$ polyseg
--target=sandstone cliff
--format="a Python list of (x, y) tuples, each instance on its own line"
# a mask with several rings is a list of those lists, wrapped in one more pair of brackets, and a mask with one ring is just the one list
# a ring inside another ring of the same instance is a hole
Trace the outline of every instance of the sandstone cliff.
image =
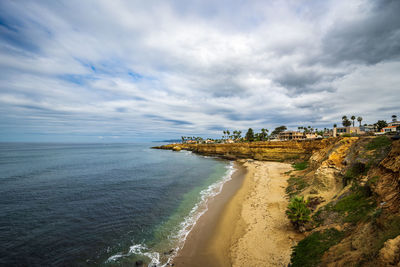
[(322, 139), (324, 140), (300, 141), (270, 142), (235, 143), (231, 144), (173, 144), (156, 147), (153, 147), (157, 149), (166, 149), (179, 151), (180, 150), (189, 150), (202, 155), (217, 156), (228, 159), (238, 159), (242, 158), (259, 160), (274, 161), (303, 160), (308, 159), (314, 152), (331, 145), (336, 142), (336, 139)]
[(312, 219), (305, 229), (307, 237), (296, 246), (292, 258), (292, 266), (400, 266), (400, 202), (400, 141), (392, 141), (385, 136), (373, 138), (346, 138), (338, 140), (333, 144), (317, 151), (310, 157), (308, 168), (304, 170), (292, 172), (289, 181), (289, 194), (294, 195), (301, 195), (309, 199), (314, 203)]

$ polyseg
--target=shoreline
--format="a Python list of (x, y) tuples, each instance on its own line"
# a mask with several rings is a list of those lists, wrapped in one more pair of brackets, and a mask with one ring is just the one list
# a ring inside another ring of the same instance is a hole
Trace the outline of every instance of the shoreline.
[(232, 174), (232, 178), (224, 184), (220, 193), (208, 201), (208, 210), (200, 217), (191, 231), (188, 235), (183, 246), (172, 260), (173, 266), (214, 266), (209, 264), (216, 261), (216, 255), (213, 253), (209, 253), (208, 249), (209, 245), (209, 241), (215, 234), (221, 216), (225, 207), (234, 196), (237, 191), (241, 189), (247, 171), (241, 162), (234, 162), (236, 171)]
[(174, 266), (287, 266), (290, 261), (291, 249), (303, 236), (295, 232), (286, 216), (285, 212), (288, 201), (285, 192), (287, 176), (283, 173), (291, 169), (289, 164), (274, 162), (252, 161), (245, 161), (235, 162), (237, 170), (233, 175), (231, 180), (225, 184), (220, 194), (211, 201), (208, 210), (200, 219), (189, 235), (183, 247), (173, 261)]

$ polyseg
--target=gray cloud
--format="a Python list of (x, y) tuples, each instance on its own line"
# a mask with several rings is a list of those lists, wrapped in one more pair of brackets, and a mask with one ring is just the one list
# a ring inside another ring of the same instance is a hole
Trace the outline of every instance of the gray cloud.
[(333, 25), (331, 31), (323, 38), (323, 58), (333, 63), (338, 64), (345, 62), (350, 62), (370, 64), (376, 64), (382, 61), (389, 60), (398, 60), (400, 55), (400, 1), (384, 0), (386, 1), (373, 1), (368, 5), (363, 5), (361, 13), (354, 17), (346, 18)]

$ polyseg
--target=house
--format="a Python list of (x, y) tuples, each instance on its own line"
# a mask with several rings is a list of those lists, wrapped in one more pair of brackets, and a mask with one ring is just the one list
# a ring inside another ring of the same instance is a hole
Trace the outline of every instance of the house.
[(231, 139), (226, 139), (225, 142), (226, 143), (230, 144), (235, 142)]
[(375, 132), (377, 131), (377, 127), (374, 125), (362, 125), (364, 126), (360, 126), (360, 131), (367, 132)]
[(348, 126), (350, 127), (335, 127), (333, 130), (333, 135), (334, 137), (339, 136), (344, 134), (348, 134), (352, 135), (357, 134), (362, 134), (365, 132), (360, 130), (360, 127), (354, 127)]
[(278, 134), (278, 138), (280, 141), (293, 140), (301, 140), (306, 138), (304, 134), (302, 132), (294, 131), (285, 131)]
[(215, 143), (214, 142), (214, 141), (210, 139), (208, 139), (204, 142), (207, 144)]
[(381, 129), (381, 132), (386, 133), (395, 132), (397, 131), (397, 127), (399, 126), (396, 125), (392, 125), (394, 126), (388, 126)]
[(318, 137), (317, 133), (305, 133), (305, 139), (317, 139)]
[(388, 127), (393, 126), (400, 126), (400, 121), (395, 120), (397, 121), (393, 121), (389, 123), (388, 122)]
[(323, 138), (326, 138), (333, 137), (333, 131), (331, 130), (327, 130), (329, 131), (324, 131), (323, 136)]

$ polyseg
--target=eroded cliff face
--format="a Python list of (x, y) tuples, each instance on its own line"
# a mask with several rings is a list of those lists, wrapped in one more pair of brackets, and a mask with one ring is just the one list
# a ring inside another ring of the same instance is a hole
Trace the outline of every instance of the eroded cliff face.
[(336, 142), (336, 139), (322, 139), (324, 140), (300, 141), (270, 142), (235, 143), (231, 144), (173, 144), (157, 147), (157, 149), (167, 149), (179, 151), (180, 150), (189, 150), (202, 155), (217, 156), (228, 159), (242, 159), (240, 158), (270, 161), (280, 161), (303, 160), (308, 159), (314, 152), (331, 145)]
[[(306, 170), (291, 172), (292, 177), (289, 181), (291, 193), (313, 200), (318, 200), (317, 205), (313, 207), (312, 221), (305, 227), (307, 236), (295, 249), (298, 255), (292, 255), (293, 266), (327, 266), (400, 266), (400, 154), (400, 141), (391, 141), (388, 137), (348, 138), (341, 139), (330, 145), (315, 152), (309, 159), (309, 166)], [(324, 250), (318, 250), (322, 243), (330, 243)], [(309, 255), (318, 251), (312, 258), (308, 259), (300, 255)]]

